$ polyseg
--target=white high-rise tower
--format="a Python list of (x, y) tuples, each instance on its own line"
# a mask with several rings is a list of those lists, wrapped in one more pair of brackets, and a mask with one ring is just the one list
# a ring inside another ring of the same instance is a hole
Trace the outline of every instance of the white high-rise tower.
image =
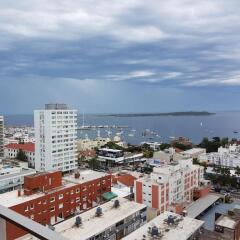
[(46, 104), (44, 110), (35, 110), (34, 113), (35, 139), (36, 137), (35, 146), (35, 169), (39, 171), (59, 170), (64, 172), (73, 170), (77, 168), (77, 148), (76, 144), (77, 132), (77, 110), (73, 110), (68, 108), (66, 104)]

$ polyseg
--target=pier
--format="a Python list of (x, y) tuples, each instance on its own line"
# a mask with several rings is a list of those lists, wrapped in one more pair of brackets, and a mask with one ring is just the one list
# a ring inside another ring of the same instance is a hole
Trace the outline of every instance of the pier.
[(84, 130), (99, 129), (103, 129), (101, 128), (110, 129), (118, 129), (129, 128), (129, 126), (125, 125), (85, 125), (83, 126), (79, 126), (78, 125), (77, 130)]

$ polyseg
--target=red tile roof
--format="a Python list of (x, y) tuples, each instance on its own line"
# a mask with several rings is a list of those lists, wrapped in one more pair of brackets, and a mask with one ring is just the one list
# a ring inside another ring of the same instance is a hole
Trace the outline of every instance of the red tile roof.
[(35, 152), (35, 144), (30, 142), (28, 143), (21, 144), (11, 143), (7, 145), (5, 145), (5, 148), (16, 149), (22, 149), (23, 151), (30, 152)]

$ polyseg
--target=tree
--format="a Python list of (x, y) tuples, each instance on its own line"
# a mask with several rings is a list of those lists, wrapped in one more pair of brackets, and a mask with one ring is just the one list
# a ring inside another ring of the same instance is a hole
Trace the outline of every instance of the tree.
[(171, 147), (171, 145), (167, 143), (162, 143), (160, 146), (160, 150), (164, 150)]
[(100, 165), (100, 162), (96, 159), (98, 158), (94, 158), (90, 159), (88, 163), (89, 163), (89, 167), (94, 170), (94, 169), (98, 169)]
[(151, 150), (144, 150), (143, 153), (143, 157), (148, 158), (152, 158), (153, 156), (153, 151)]
[(17, 154), (16, 158), (21, 161), (25, 161), (26, 162), (27, 161), (27, 157), (25, 153), (22, 149), (19, 149), (18, 153)]

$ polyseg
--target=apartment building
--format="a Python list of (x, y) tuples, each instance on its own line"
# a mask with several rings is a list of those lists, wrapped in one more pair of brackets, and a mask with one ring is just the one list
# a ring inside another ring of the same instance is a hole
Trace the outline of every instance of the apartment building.
[(0, 194), (5, 192), (14, 190), (22, 187), (24, 181), (24, 177), (35, 173), (37, 172), (33, 169), (22, 167), (13, 166), (5, 164), (0, 164)]
[(145, 161), (145, 159), (143, 159), (143, 153), (134, 153), (124, 152), (123, 150), (104, 148), (102, 148), (97, 151), (98, 159), (100, 162), (101, 166), (108, 167), (113, 167), (123, 165), (125, 165), (137, 163)]
[(240, 166), (240, 145), (232, 144), (225, 148), (223, 147), (218, 148), (218, 152), (216, 152), (201, 154), (198, 158), (200, 162), (206, 162), (209, 164), (216, 165), (233, 168)]
[(138, 179), (135, 182), (135, 200), (136, 202), (145, 204), (149, 207), (157, 209), (160, 214), (168, 210), (172, 210), (178, 213), (182, 211), (182, 203), (192, 201), (193, 199), (194, 190), (200, 186), (203, 179), (203, 167), (196, 165), (192, 165), (192, 158), (188, 159), (183, 159), (178, 162), (175, 162), (157, 167), (154, 168), (151, 174)]
[(194, 148), (181, 152), (181, 155), (192, 158), (198, 158), (201, 154), (205, 154), (206, 153), (206, 149), (204, 148)]
[(34, 112), (35, 140), (36, 144), (35, 151), (35, 167), (37, 171), (42, 171), (57, 170), (65, 172), (73, 170), (77, 168), (77, 148), (76, 144), (77, 132), (77, 111), (68, 108), (67, 104), (46, 104), (44, 110), (35, 110)]
[(111, 240), (120, 239), (142, 226), (146, 223), (146, 212), (147, 208), (145, 205), (134, 202), (124, 198), (117, 198), (110, 201), (72, 218), (65, 221), (54, 226), (56, 232), (60, 233), (64, 238), (75, 240), (90, 240), (107, 239)]
[[(111, 191), (111, 175), (89, 170), (67, 176), (66, 178), (62, 178), (62, 173), (58, 171), (56, 172), (43, 172), (24, 177), (24, 186), (23, 190), (17, 190), (1, 194), (0, 195), (0, 201), (2, 205), (15, 211), (43, 225), (52, 225), (78, 213), (82, 212), (95, 206), (99, 203), (103, 194)], [(7, 240), (13, 240), (26, 234), (27, 233), (8, 222), (6, 226), (7, 232)]]
[(30, 167), (34, 167), (35, 161), (35, 144), (31, 142), (27, 142), (29, 143), (20, 144), (16, 143), (11, 143), (4, 146), (4, 157), (12, 159), (13, 158), (17, 158), (17, 156), (20, 150), (21, 150), (25, 153), (26, 157), (26, 159), (28, 162)]
[(170, 212), (166, 211), (157, 217), (129, 235), (122, 240), (150, 240), (154, 239), (175, 240), (179, 239), (184, 240), (188, 240), (199, 239), (203, 231), (202, 229), (205, 222), (199, 220), (188, 217), (184, 217), (180, 215)]
[(0, 116), (0, 159), (4, 157), (4, 120), (3, 116)]
[(109, 138), (105, 138), (99, 137), (95, 139), (84, 138), (86, 139), (78, 139), (77, 142), (77, 150), (80, 152), (88, 150), (94, 150), (96, 148), (100, 148), (107, 144), (107, 143), (111, 141), (111, 139)]

